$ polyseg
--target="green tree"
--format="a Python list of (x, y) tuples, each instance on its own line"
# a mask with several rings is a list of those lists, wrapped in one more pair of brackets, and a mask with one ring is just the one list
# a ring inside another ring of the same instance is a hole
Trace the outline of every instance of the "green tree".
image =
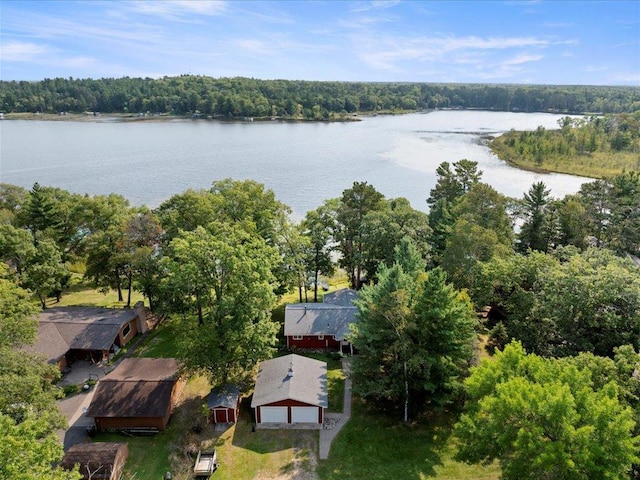
[[(161, 263), (163, 274), (163, 296), (170, 301), (164, 308), (183, 315), (173, 319), (181, 324), (178, 353), (189, 370), (204, 372), (214, 384), (222, 383), (239, 377), (253, 368), (257, 362), (269, 357), (275, 344), (279, 325), (271, 320), (271, 310), (275, 303), (274, 287), (275, 281), (272, 271), (279, 260), (277, 251), (257, 235), (247, 233), (238, 226), (221, 223), (211, 223), (206, 231), (202, 226), (191, 232), (182, 232), (170, 244)], [(197, 319), (197, 327), (192, 323), (194, 315)]]
[(441, 259), (441, 267), (446, 271), (454, 285), (458, 288), (472, 288), (475, 280), (478, 263), (488, 261), (495, 256), (507, 256), (513, 253), (512, 245), (513, 235), (512, 221), (507, 212), (507, 198), (500, 194), (491, 187), (483, 183), (476, 183), (469, 191), (459, 198), (453, 210), (453, 217), (457, 219), (450, 228)]
[(467, 412), (461, 416), (455, 430), (459, 440), (458, 458), (469, 463), (489, 463), (497, 459), (501, 464), (503, 478), (521, 480), (542, 478), (552, 480), (623, 479), (628, 478), (632, 463), (638, 461), (638, 438), (632, 435), (634, 425), (632, 410), (618, 401), (618, 386), (612, 381), (597, 389), (593, 387), (591, 370), (579, 368), (573, 364), (526, 354), (518, 343), (509, 345), (492, 359), (483, 361), (472, 373), (465, 383), (467, 394)]
[(522, 203), (522, 213), (523, 221), (518, 238), (518, 243), (519, 251), (525, 253), (529, 250), (534, 250), (547, 252), (550, 247), (550, 218), (548, 205), (550, 201), (550, 191), (542, 181), (534, 184), (524, 196)]
[(604, 356), (612, 356), (616, 346), (629, 344), (638, 349), (640, 333), (640, 282), (635, 265), (629, 260), (617, 257), (609, 251), (600, 249), (590, 249), (579, 255), (575, 249), (559, 249), (552, 255), (534, 252), (527, 256), (516, 256), (505, 258), (494, 258), (489, 262), (481, 265), (474, 288), (473, 297), (478, 304), (491, 305), (502, 313), (509, 337), (519, 340), (530, 352), (547, 356), (569, 356), (584, 351)]
[(372, 274), (376, 272), (365, 272), (364, 268), (366, 261), (365, 252), (363, 220), (369, 212), (382, 209), (384, 196), (373, 187), (366, 182), (354, 182), (352, 188), (343, 191), (337, 213), (337, 227), (335, 233), (335, 239), (338, 243), (337, 248), (341, 255), (339, 263), (348, 272), (351, 288), (360, 289), (364, 273)]
[(331, 275), (335, 269), (331, 256), (332, 248), (331, 243), (336, 225), (336, 209), (337, 199), (326, 201), (323, 205), (314, 210), (307, 212), (306, 216), (301, 225), (302, 234), (306, 236), (309, 240), (306, 258), (307, 271), (312, 275), (313, 280), (314, 298), (314, 302), (318, 302), (318, 291), (319, 275)]
[(42, 308), (46, 308), (46, 301), (47, 297), (61, 291), (64, 283), (67, 281), (70, 275), (66, 264), (62, 263), (62, 256), (56, 244), (51, 239), (45, 239), (38, 242), (36, 246), (34, 255), (27, 264), (26, 268), (21, 276), (22, 285), (36, 294), (40, 301)]
[(450, 203), (453, 203), (472, 188), (476, 184), (480, 181), (483, 172), (477, 169), (477, 162), (464, 159), (462, 159), (452, 165), (447, 162), (442, 162), (436, 169), (437, 178), (435, 187), (430, 191), (430, 195), (426, 202), (430, 205), (434, 205), (438, 200), (443, 199)]
[(380, 209), (368, 212), (363, 219), (362, 228), (364, 270), (370, 273), (370, 281), (375, 281), (375, 274), (369, 272), (376, 272), (381, 262), (390, 265), (394, 262), (396, 248), (403, 239), (410, 239), (425, 261), (429, 256), (429, 250), (428, 239), (430, 232), (427, 215), (412, 208), (408, 200), (401, 198), (385, 200)]
[[(427, 402), (436, 405), (443, 405), (457, 398), (460, 388), (460, 380), (471, 358), (474, 333), (474, 316), (469, 299), (446, 283), (446, 275), (439, 268), (425, 273), (425, 263), (411, 242), (405, 238), (396, 249), (396, 261), (390, 268), (382, 264), (378, 274), (379, 283), (363, 288), (358, 303), (358, 321), (352, 325), (350, 339), (359, 352), (353, 363), (357, 392), (380, 402), (404, 402), (404, 421), (408, 420), (410, 409), (417, 413), (420, 404)], [(410, 399), (416, 403), (410, 408)]]
[(51, 467), (62, 458), (62, 448), (55, 433), (48, 430), (45, 426), (50, 422), (54, 425), (60, 425), (60, 422), (52, 418), (52, 413), (46, 412), (41, 417), (31, 413), (21, 422), (17, 423), (10, 417), (0, 412), (0, 478), (7, 479), (36, 480), (77, 480), (83, 478), (76, 469), (68, 472), (58, 467)]

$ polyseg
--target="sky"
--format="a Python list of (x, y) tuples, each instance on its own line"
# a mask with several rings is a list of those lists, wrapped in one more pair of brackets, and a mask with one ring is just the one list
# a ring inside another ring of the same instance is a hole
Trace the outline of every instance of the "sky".
[(640, 85), (640, 0), (569, 1), (557, 0), (502, 1), (479, 0), (469, 1), (368, 1), (118, 0), (56, 1), (0, 0), (0, 79), (37, 81), (49, 78), (161, 77), (188, 74), (221, 77), (249, 77), (263, 79), (410, 82), (501, 83), (592, 85)]

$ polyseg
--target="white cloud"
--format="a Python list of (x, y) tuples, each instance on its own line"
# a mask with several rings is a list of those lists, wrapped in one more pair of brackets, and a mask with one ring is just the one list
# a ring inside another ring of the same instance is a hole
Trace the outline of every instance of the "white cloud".
[(362, 12), (374, 10), (382, 10), (394, 7), (400, 3), (400, 0), (371, 0), (373, 1), (361, 2), (357, 2), (351, 6), (351, 12)]
[(530, 54), (522, 53), (510, 59), (503, 61), (503, 65), (518, 65), (530, 62), (538, 61), (544, 58), (542, 55), (534, 55)]
[(3, 62), (27, 62), (34, 61), (34, 59), (41, 57), (47, 54), (49, 50), (46, 46), (30, 42), (12, 41), (14, 42), (3, 43), (0, 49), (0, 57)]
[(188, 19), (187, 17), (194, 15), (205, 16), (213, 16), (223, 14), (227, 8), (227, 4), (225, 1), (211, 0), (134, 0), (128, 4), (130, 9), (138, 13), (160, 17), (172, 21), (184, 21)]

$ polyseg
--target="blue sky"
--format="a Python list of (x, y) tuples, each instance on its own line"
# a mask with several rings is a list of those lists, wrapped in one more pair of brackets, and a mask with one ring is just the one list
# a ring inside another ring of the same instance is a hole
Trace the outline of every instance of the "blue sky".
[(45, 78), (157, 77), (190, 74), (224, 77), (241, 76), (268, 79), (441, 82), (621, 85), (640, 85), (640, 1), (613, 0), (597, 1), (479, 1), (224, 1), (192, 0), (110, 1), (0, 0), (0, 78), (4, 80), (41, 80)]

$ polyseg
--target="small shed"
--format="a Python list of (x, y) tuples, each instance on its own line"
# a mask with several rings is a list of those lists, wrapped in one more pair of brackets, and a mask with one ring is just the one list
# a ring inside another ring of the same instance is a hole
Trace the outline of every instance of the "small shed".
[(75, 465), (79, 465), (79, 470), (85, 480), (117, 480), (121, 478), (122, 471), (128, 456), (128, 447), (126, 443), (97, 442), (93, 443), (82, 443), (74, 445), (67, 450), (62, 459), (60, 466), (67, 470), (71, 470)]
[(327, 363), (298, 355), (293, 354), (265, 361), (260, 364), (251, 406), (254, 410), (257, 428), (279, 428), (284, 427), (321, 428), (324, 418), (324, 412), (328, 405), (327, 374)]
[(227, 385), (220, 389), (212, 389), (207, 400), (207, 404), (209, 411), (208, 419), (209, 423), (233, 423), (237, 422), (240, 402), (240, 391), (237, 386)]

